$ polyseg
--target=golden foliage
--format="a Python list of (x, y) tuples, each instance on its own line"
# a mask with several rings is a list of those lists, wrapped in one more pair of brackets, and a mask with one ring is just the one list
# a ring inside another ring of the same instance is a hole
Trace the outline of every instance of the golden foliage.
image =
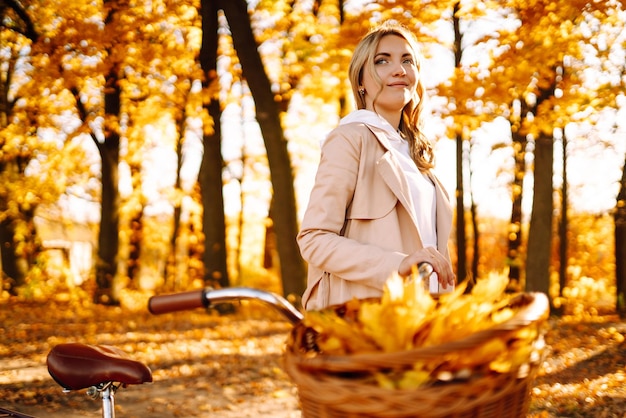
[[(41, 36), (35, 44), (11, 29), (0, 32), (2, 44), (10, 57), (3, 68), (14, 68), (7, 97), (15, 101), (10, 113), (3, 114), (0, 126), (0, 198), (7, 207), (0, 207), (0, 218), (13, 217), (48, 203), (54, 203), (68, 186), (82, 186), (97, 199), (97, 174), (88, 155), (111, 133), (120, 133), (128, 143), (121, 154), (130, 164), (142, 161), (148, 139), (158, 146), (171, 146), (170, 125), (183, 126), (182, 117), (201, 121), (201, 130), (207, 135), (215, 127), (202, 106), (210, 99), (226, 97), (234, 83), (242, 80), (241, 68), (227, 31), (220, 26), (220, 65), (227, 58), (231, 61), (212, 74), (203, 74), (197, 61), (202, 39), (198, 2), (166, 0), (151, 2), (100, 2), (63, 0), (54, 2), (30, 2), (28, 12)], [(450, 132), (466, 139), (485, 122), (502, 115), (511, 121), (511, 130), (523, 135), (548, 133), (572, 120), (588, 116), (591, 109), (613, 104), (624, 88), (607, 76), (592, 84), (584, 75), (591, 65), (582, 58), (590, 57), (604, 73), (615, 74), (621, 64), (610, 59), (611, 46), (623, 30), (623, 6), (615, 2), (572, 1), (561, 4), (546, 0), (468, 1), (437, 1), (379, 0), (358, 8), (347, 5), (341, 11), (335, 1), (303, 2), (262, 0), (250, 10), (253, 28), (278, 100), (287, 105), (295, 92), (315, 96), (316, 107), (339, 102), (349, 95), (345, 83), (347, 67), (354, 45), (372, 24), (386, 18), (396, 19), (412, 28), (423, 43), (425, 55), (432, 57), (438, 46), (463, 55), (451, 78), (437, 87), (437, 93), (448, 102), (442, 114), (450, 121)], [(104, 115), (104, 96), (113, 86), (121, 89), (120, 113)], [(465, 50), (455, 52), (454, 40), (440, 34), (451, 31), (453, 18), (458, 18), (467, 36), (460, 44)], [(472, 40), (471, 28), (496, 22), (508, 22)], [(165, 133), (146, 139), (144, 127), (153, 124)], [(194, 90), (194, 85), (208, 77), (209, 88)], [(172, 203), (181, 199), (179, 192), (166, 196)], [(40, 140), (45, 130), (53, 140)], [(523, 113), (514, 104), (524, 102)], [(231, 98), (237, 105), (240, 95)], [(138, 197), (127, 203), (135, 206)], [(143, 185), (134, 184), (139, 193)], [(603, 272), (600, 281), (609, 276)]]
[[(605, 105), (611, 106), (610, 95), (604, 95), (608, 101), (591, 103), (594, 92), (589, 87), (589, 80), (584, 70), (590, 63), (584, 64), (583, 54), (589, 54), (589, 47), (593, 45), (596, 36), (614, 36), (616, 26), (611, 21), (619, 5), (600, 2), (575, 1), (560, 4), (547, 0), (512, 0), (493, 6), (476, 7), (472, 13), (455, 15), (464, 21), (481, 22), (481, 16), (474, 11), (490, 11), (484, 25), (493, 25), (492, 17), (498, 8), (507, 11), (514, 21), (500, 28), (496, 27), (473, 45), (466, 44), (464, 39), (457, 39), (465, 49), (454, 51), (462, 57), (453, 77), (437, 87), (438, 95), (448, 98), (449, 104), (446, 110), (453, 118), (450, 127), (450, 135), (455, 136), (462, 133), (467, 125), (472, 130), (498, 116), (504, 116), (510, 120), (512, 130), (536, 136), (540, 134), (552, 135), (554, 129), (576, 119), (576, 114), (586, 106), (592, 106), (597, 109)], [(491, 58), (490, 62), (476, 61), (469, 55), (474, 51), (488, 51)], [(519, 113), (514, 106), (516, 102), (522, 102), (523, 113)], [(477, 6), (476, 2), (466, 2)]]

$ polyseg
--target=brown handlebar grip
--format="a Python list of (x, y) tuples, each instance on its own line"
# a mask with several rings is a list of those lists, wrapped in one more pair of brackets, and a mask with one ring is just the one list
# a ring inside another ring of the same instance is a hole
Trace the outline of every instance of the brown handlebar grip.
[(148, 310), (153, 314), (161, 314), (178, 311), (195, 309), (197, 308), (206, 307), (206, 302), (204, 296), (204, 289), (196, 290), (172, 294), (166, 295), (157, 295), (150, 298), (148, 302)]

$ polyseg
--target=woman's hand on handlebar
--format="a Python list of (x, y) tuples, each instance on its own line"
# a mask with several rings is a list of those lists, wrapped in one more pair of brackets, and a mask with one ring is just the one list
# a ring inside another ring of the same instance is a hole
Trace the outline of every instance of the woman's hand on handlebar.
[(404, 277), (408, 277), (413, 272), (413, 267), (421, 263), (425, 262), (432, 265), (434, 272), (437, 273), (439, 283), (445, 290), (448, 286), (452, 286), (456, 283), (456, 278), (453, 272), (452, 267), (448, 259), (444, 256), (434, 247), (429, 247), (415, 251), (403, 259), (398, 269), (398, 274)]

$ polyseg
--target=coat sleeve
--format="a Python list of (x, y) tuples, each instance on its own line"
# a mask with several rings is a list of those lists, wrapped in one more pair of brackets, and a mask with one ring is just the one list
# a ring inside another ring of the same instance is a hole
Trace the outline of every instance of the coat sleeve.
[[(374, 170), (374, 167), (363, 167), (364, 161), (374, 161), (372, 154), (379, 146), (375, 138), (369, 138), (369, 130), (365, 127), (356, 130), (341, 126), (331, 132), (322, 146), (322, 153), (314, 184), (297, 239), (302, 256), (309, 264), (320, 270), (360, 284), (380, 289), (392, 273), (396, 272), (405, 255), (399, 252), (386, 250), (375, 245), (362, 243), (341, 235), (346, 219), (346, 213), (353, 198), (360, 169)], [(368, 147), (363, 145), (366, 140), (372, 140)]]

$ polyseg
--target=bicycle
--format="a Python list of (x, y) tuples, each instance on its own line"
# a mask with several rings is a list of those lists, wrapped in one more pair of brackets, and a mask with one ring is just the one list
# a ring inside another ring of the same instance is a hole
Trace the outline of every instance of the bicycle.
[[(63, 392), (68, 392), (86, 389), (87, 394), (94, 399), (100, 397), (102, 401), (102, 418), (115, 418), (115, 393), (121, 387), (152, 382), (152, 373), (148, 366), (129, 357), (127, 353), (115, 347), (106, 345), (92, 345), (80, 343), (66, 343), (57, 345), (51, 349), (47, 357), (47, 367), (52, 379), (63, 388)], [(148, 302), (148, 311), (155, 315), (200, 308), (209, 309), (212, 305), (250, 300), (260, 301), (275, 309), (293, 325), (298, 324), (305, 316), (284, 297), (272, 292), (246, 287), (234, 287), (218, 289), (208, 288), (163, 295), (152, 296)], [(16, 411), (0, 408), (0, 418), (37, 418)], [(420, 277), (429, 277), (433, 270), (429, 263), (421, 263), (418, 267)]]
[[(48, 371), (55, 382), (61, 386), (64, 393), (86, 389), (87, 395), (95, 399), (101, 398), (102, 418), (115, 418), (115, 393), (120, 388), (128, 386), (152, 382), (152, 374), (149, 366), (130, 358), (128, 354), (114, 346), (77, 343), (64, 343), (54, 346), (49, 352), (46, 360)], [(271, 292), (244, 287), (213, 289), (209, 288), (165, 295), (152, 296), (148, 303), (148, 309), (153, 314), (158, 314), (200, 308), (208, 309), (213, 305), (244, 300), (257, 300), (272, 306), (294, 325), (303, 319), (303, 314), (283, 297)], [(38, 418), (33, 416), (0, 407), (0, 418)]]

